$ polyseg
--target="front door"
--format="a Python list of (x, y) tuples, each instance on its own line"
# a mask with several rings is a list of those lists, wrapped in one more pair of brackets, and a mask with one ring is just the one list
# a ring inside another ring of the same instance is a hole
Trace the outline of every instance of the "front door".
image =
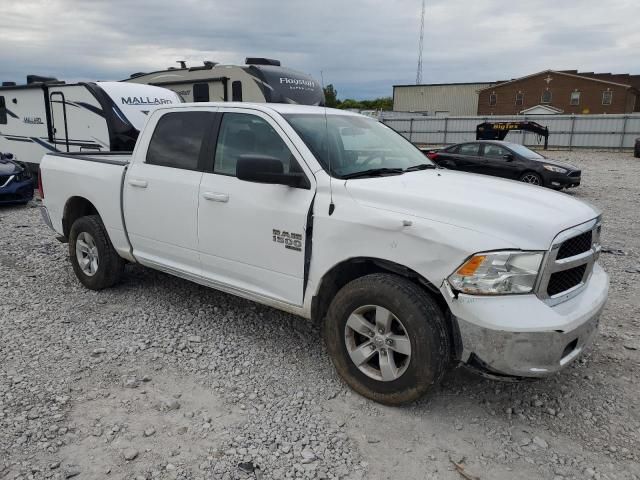
[(274, 120), (261, 112), (248, 109), (230, 109), (223, 109), (212, 171), (204, 174), (201, 182), (198, 215), (199, 246), (203, 275), (212, 282), (222, 284), (241, 293), (244, 291), (281, 302), (301, 306), (303, 301), (304, 274), (307, 220), (315, 190), (291, 187), (282, 185), (257, 183), (239, 180), (235, 175), (237, 158), (242, 155), (264, 156), (281, 160), (285, 172), (302, 171), (313, 184), (314, 179), (294, 146)]
[(167, 113), (159, 118), (156, 125), (149, 124), (146, 128), (154, 129), (148, 146), (146, 158), (134, 162), (127, 171), (124, 186), (124, 209), (127, 228), (134, 255), (143, 265), (167, 267), (177, 273), (184, 273), (200, 276), (200, 265), (198, 253), (197, 220), (199, 197), (199, 188), (203, 173), (204, 158), (208, 139), (212, 133), (215, 108), (207, 112), (199, 108), (198, 111), (183, 111)]

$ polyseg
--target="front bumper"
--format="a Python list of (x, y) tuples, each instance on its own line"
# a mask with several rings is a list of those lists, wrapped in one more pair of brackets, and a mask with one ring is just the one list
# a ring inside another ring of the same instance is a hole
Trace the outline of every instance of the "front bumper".
[(579, 186), (581, 182), (581, 172), (577, 172), (574, 177), (567, 174), (551, 173), (547, 173), (545, 181), (546, 181), (547, 186), (558, 189), (563, 188), (573, 188)]
[(33, 198), (34, 190), (33, 182), (31, 179), (20, 181), (13, 179), (7, 183), (7, 184), (0, 188), (0, 204), (8, 204), (25, 203)]
[(599, 265), (595, 264), (592, 274), (580, 294), (558, 305), (550, 306), (534, 294), (502, 296), (475, 296), (460, 294), (455, 296), (445, 282), (442, 290), (453, 315), (457, 322), (459, 333), (459, 355), (462, 362), (496, 377), (543, 377), (558, 371), (580, 356), (591, 342), (597, 329), (599, 318), (607, 299), (608, 291), (608, 276)]

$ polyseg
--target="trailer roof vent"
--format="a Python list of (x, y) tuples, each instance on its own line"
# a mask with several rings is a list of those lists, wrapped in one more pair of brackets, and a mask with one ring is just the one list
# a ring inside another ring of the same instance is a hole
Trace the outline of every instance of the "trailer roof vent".
[(190, 67), (188, 71), (208, 70), (212, 69), (218, 63), (209, 61), (205, 61), (203, 62), (203, 66)]
[(44, 83), (59, 82), (58, 78), (52, 77), (46, 77), (38, 75), (32, 75), (34, 74), (30, 75), (27, 75), (27, 84), (38, 83)]
[(2, 84), (3, 87), (10, 86), (15, 86), (16, 84), (16, 82), (10, 81), (3, 81)]
[(134, 78), (146, 75), (146, 73), (144, 72), (137, 72), (132, 74), (131, 74), (129, 78)]
[(248, 65), (262, 65), (281, 66), (281, 62), (278, 60), (265, 58), (255, 57), (247, 57), (244, 62)]

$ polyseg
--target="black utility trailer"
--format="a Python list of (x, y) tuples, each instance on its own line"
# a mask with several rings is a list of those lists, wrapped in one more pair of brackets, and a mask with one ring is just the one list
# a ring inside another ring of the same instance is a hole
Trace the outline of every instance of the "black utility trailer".
[(544, 149), (546, 150), (548, 146), (549, 128), (532, 121), (515, 121), (513, 122), (485, 122), (478, 125), (476, 129), (476, 140), (504, 140), (509, 131), (516, 130), (533, 132), (537, 134), (539, 138), (544, 138)]

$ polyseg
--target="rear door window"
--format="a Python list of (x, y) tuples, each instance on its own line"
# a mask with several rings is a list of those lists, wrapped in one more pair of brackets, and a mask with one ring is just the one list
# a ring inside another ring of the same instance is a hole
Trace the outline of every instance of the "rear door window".
[(166, 114), (160, 118), (152, 136), (147, 152), (146, 163), (154, 165), (190, 170), (202, 170), (201, 154), (205, 144), (206, 135), (211, 131), (215, 114), (211, 112), (192, 112), (175, 112)]
[(479, 153), (479, 149), (480, 145), (476, 143), (471, 143), (469, 144), (464, 144), (460, 146), (457, 153), (461, 155), (473, 156), (477, 156)]
[(509, 153), (507, 150), (497, 145), (489, 144), (484, 144), (484, 151), (483, 155), (486, 157), (495, 158), (503, 158), (503, 156)]

